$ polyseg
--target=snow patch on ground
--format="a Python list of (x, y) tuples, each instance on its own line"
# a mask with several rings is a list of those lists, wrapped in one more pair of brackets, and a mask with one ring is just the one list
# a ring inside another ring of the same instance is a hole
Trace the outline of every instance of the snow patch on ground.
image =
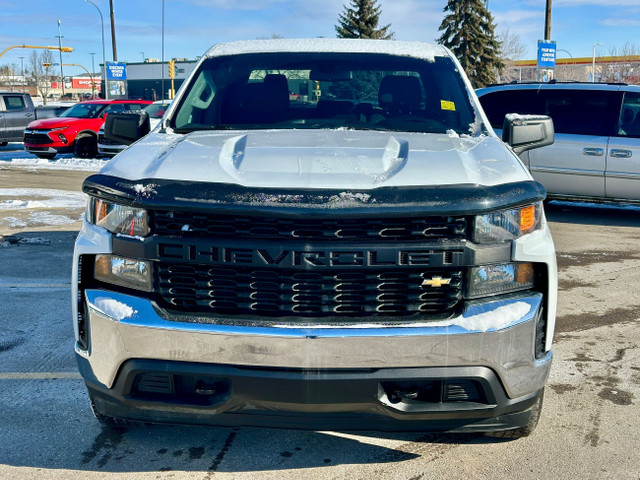
[(58, 215), (45, 212), (37, 212), (29, 215), (29, 224), (34, 224), (53, 225), (58, 226), (67, 225), (75, 223), (76, 221), (64, 215)]
[(30, 153), (24, 150), (23, 144), (14, 142), (5, 147), (0, 147), (0, 166), (7, 166), (23, 168), (35, 171), (39, 169), (58, 170), (73, 170), (98, 172), (109, 160), (107, 159), (82, 159), (73, 157), (73, 154), (59, 154), (54, 160), (41, 159)]
[[(0, 188), (0, 210), (19, 210), (39, 208), (67, 208), (71, 209), (84, 208), (87, 202), (87, 195), (81, 192), (49, 189), (27, 188)], [(28, 200), (24, 198), (27, 197), (45, 198), (42, 200)], [(14, 197), (4, 201), (2, 197)]]
[(106, 164), (108, 160), (93, 159), (61, 158), (52, 160), (33, 158), (12, 158), (8, 160), (0, 159), (3, 164), (25, 168), (33, 169), (64, 170), (93, 171), (98, 171)]

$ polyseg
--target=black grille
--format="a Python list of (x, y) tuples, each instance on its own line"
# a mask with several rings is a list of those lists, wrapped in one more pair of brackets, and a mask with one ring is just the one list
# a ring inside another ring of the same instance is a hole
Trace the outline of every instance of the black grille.
[[(279, 317), (384, 317), (450, 313), (462, 297), (462, 281), (463, 273), (461, 269), (431, 269), (424, 267), (401, 270), (376, 270), (356, 271), (344, 269), (316, 272), (289, 269), (269, 270), (246, 267), (214, 267), (202, 264), (172, 264), (160, 262), (157, 269), (158, 293), (169, 308), (185, 311), (235, 315), (240, 314)], [(450, 279), (448, 283), (435, 287), (422, 284), (426, 280), (430, 281), (436, 277)]]
[(37, 133), (24, 133), (24, 143), (33, 144), (48, 144), (53, 143), (52, 139), (48, 135), (44, 133)]
[(177, 211), (155, 211), (153, 218), (153, 233), (160, 236), (184, 236), (263, 240), (285, 240), (296, 239), (308, 241), (339, 240), (349, 242), (412, 241), (434, 241), (462, 239), (466, 237), (466, 217), (460, 217), (362, 218), (311, 219), (307, 218), (290, 218), (197, 213)]
[(171, 374), (166, 373), (146, 373), (138, 376), (138, 381), (136, 387), (137, 391), (144, 392), (167, 394), (173, 393), (173, 387)]

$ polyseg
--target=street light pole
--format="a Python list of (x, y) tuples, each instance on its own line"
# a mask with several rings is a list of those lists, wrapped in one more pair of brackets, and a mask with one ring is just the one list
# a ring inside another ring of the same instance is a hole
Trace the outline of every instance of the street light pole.
[(103, 65), (101, 73), (102, 79), (102, 83), (103, 81), (105, 86), (104, 91), (104, 98), (108, 100), (108, 90), (106, 86), (107, 85), (106, 76), (106, 58), (105, 49), (104, 26), (104, 20), (101, 11), (97, 5), (93, 1), (89, 0), (84, 0), (85, 3), (89, 3), (94, 6), (97, 10), (100, 16), (101, 24), (102, 50), (102, 65)]
[(165, 0), (162, 0), (162, 12), (161, 45), (161, 95), (160, 99), (164, 101), (164, 80), (165, 62), (164, 64), (165, 58)]
[(58, 34), (59, 46), (60, 67), (61, 73), (61, 81), (62, 95), (63, 97), (65, 93), (64, 88), (64, 77), (62, 63), (63, 65), (62, 58), (62, 45), (61, 41), (62, 37), (61, 32), (61, 20), (59, 19), (57, 23), (58, 23), (58, 30), (59, 36)]
[(95, 70), (94, 61), (95, 53), (91, 52), (90, 52), (92, 64), (91, 78), (92, 94), (92, 99), (95, 99), (95, 84), (93, 75), (95, 74)]
[(594, 43), (593, 46), (592, 68), (592, 83), (595, 83), (595, 64), (596, 48), (597, 46), (601, 46), (604, 44), (600, 43)]

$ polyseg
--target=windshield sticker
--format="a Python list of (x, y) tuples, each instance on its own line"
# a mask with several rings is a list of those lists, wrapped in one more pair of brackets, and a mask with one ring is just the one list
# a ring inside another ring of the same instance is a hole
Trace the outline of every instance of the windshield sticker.
[(441, 100), (441, 110), (448, 111), (456, 111), (455, 104), (454, 102), (445, 100)]

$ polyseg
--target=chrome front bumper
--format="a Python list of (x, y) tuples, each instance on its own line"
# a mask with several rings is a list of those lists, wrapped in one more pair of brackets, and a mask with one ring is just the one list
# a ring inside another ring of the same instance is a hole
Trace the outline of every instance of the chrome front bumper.
[(462, 314), (452, 319), (419, 324), (406, 322), (387, 326), (376, 324), (285, 324), (272, 323), (267, 326), (242, 326), (192, 317), (171, 317), (145, 299), (105, 290), (89, 289), (84, 292), (87, 307), (90, 342), (88, 350), (83, 350), (76, 343), (76, 351), (90, 367), (92, 382), (111, 389), (121, 366), (128, 360), (140, 359), (174, 361), (252, 367), (304, 369), (319, 371), (324, 369), (458, 367), (481, 366), (496, 372), (510, 399), (540, 391), (548, 378), (552, 357), (550, 351), (541, 359), (535, 359), (534, 350), (537, 323), (541, 317), (543, 298), (541, 294), (526, 292), (470, 303)]

